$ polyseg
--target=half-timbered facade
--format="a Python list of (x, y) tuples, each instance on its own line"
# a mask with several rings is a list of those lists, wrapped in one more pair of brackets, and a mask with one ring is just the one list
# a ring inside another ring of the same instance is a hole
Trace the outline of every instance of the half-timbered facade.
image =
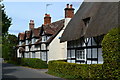
[(72, 19), (68, 24), (65, 30), (62, 35), (61, 40), (61, 42), (63, 42), (67, 41), (67, 62), (73, 63), (84, 64), (101, 64), (105, 61), (103, 61), (102, 52), (101, 43), (105, 34), (111, 29), (115, 27), (118, 27), (118, 15), (119, 11), (118, 9), (119, 3), (117, 2), (111, 2), (113, 3), (107, 2), (98, 2), (100, 3), (92, 2), (83, 2), (79, 9), (75, 15)]
[[(47, 62), (51, 60), (60, 60), (67, 59), (67, 45), (66, 41), (65, 43), (60, 43), (60, 39), (62, 34), (63, 33), (65, 28), (66, 28), (66, 26), (69, 22), (73, 16), (74, 14), (74, 8), (72, 8), (72, 5), (67, 4), (66, 8), (65, 9), (65, 19), (62, 19), (58, 21), (54, 22), (51, 23), (51, 18), (50, 14), (45, 14), (44, 20), (44, 24), (41, 25), (43, 26), (36, 28), (34, 28), (34, 21), (32, 20), (30, 20), (29, 26), (29, 30), (24, 32), (24, 39), (23, 36), (18, 36), (19, 38), (23, 38), (22, 41), (24, 43), (19, 43), (23, 45), (22, 49), (25, 49), (21, 52), (24, 54), (24, 58), (39, 58), (43, 60), (43, 61), (47, 61)], [(20, 56), (18, 55), (18, 57), (22, 57)], [(21, 42), (21, 40), (18, 41)], [(17, 46), (20, 47), (20, 46), (21, 45)], [(20, 49), (17, 50), (20, 51)]]

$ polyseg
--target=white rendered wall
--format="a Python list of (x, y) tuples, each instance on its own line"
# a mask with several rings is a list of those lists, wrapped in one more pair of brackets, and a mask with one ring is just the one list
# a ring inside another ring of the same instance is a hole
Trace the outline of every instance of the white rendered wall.
[(67, 59), (67, 42), (60, 43), (60, 37), (61, 37), (63, 32), (66, 27), (66, 26), (71, 19), (72, 18), (66, 18), (65, 21), (64, 25), (66, 25), (64, 27), (53, 40), (49, 45), (48, 48), (49, 52), (48, 50), (48, 61), (55, 60), (60, 60)]

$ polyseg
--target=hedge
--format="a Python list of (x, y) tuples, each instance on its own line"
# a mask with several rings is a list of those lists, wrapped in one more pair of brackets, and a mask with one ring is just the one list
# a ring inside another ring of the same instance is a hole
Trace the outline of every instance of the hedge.
[(62, 77), (66, 78), (75, 79), (81, 79), (85, 80), (86, 78), (86, 80), (90, 79), (94, 80), (98, 79), (96, 80), (103, 79), (102, 75), (103, 76), (101, 73), (102, 73), (102, 64), (90, 64), (92, 65), (86, 64), (81, 64), (69, 63), (61, 61), (49, 61), (48, 66), (48, 73), (52, 74), (50, 73), (56, 73), (62, 75)]
[(32, 58), (21, 58), (21, 65), (30, 67), (35, 68), (43, 69), (48, 68), (48, 67), (47, 63), (41, 60), (42, 59)]
[(33, 68), (40, 69), (44, 69), (48, 68), (48, 66), (47, 62), (40, 60), (42, 59), (32, 58), (18, 58), (14, 61), (10, 60), (6, 62), (9, 63), (17, 65), (27, 66)]
[(104, 78), (112, 79), (116, 80), (120, 80), (120, 27), (116, 28), (115, 28), (109, 31), (107, 35), (106, 34), (102, 42), (103, 57), (104, 61), (103, 65), (104, 71)]

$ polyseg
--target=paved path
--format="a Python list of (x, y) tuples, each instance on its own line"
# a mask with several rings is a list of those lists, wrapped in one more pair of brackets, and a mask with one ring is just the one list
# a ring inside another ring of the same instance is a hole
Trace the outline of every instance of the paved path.
[(64, 80), (64, 79), (53, 76), (45, 73), (46, 71), (47, 73), (47, 69), (33, 69), (19, 66), (11, 65), (13, 64), (3, 63), (2, 67), (3, 65), (3, 72), (2, 70), (3, 76), (3, 80), (9, 79), (13, 80), (14, 79), (19, 80), (17, 79), (21, 80), (19, 79), (24, 80), (24, 79), (27, 80), (25, 79), (30, 80), (37, 80), (35, 79), (40, 80)]

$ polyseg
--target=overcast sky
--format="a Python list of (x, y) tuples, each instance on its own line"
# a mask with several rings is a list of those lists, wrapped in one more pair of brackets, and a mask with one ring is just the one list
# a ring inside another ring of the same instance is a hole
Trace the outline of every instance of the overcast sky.
[(52, 22), (54, 22), (58, 20), (60, 20), (64, 18), (64, 8), (65, 8), (67, 3), (72, 4), (73, 4), (74, 9), (75, 7), (75, 12), (77, 11), (81, 4), (81, 2), (3, 2), (5, 6), (5, 10), (8, 16), (12, 18), (12, 25), (9, 29), (9, 33), (11, 34), (15, 34), (16, 35), (20, 32), (24, 32), (24, 31), (29, 29), (29, 22), (32, 18), (33, 21), (34, 19), (35, 25), (36, 28), (41, 26), (43, 23), (44, 16), (46, 12), (46, 4), (53, 4), (47, 7), (47, 13), (49, 13), (50, 14), (52, 18)]

